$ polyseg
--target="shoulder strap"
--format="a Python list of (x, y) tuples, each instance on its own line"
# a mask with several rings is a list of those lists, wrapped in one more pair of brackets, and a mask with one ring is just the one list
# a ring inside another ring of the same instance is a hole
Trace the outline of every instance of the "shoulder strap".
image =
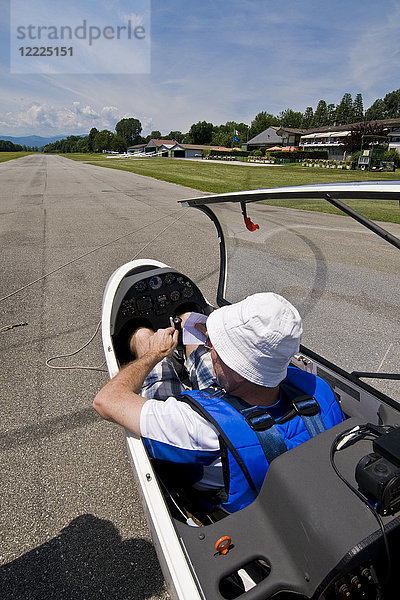
[(208, 388), (203, 390), (189, 390), (177, 397), (178, 400), (182, 400), (188, 403), (191, 407), (208, 421), (214, 425), (218, 431), (221, 438), (235, 459), (247, 481), (250, 488), (256, 497), (258, 492), (257, 487), (254, 482), (246, 465), (235, 446), (226, 434), (224, 429), (207, 408), (208, 401), (212, 400), (216, 398), (222, 399), (224, 395), (221, 389)]
[(256, 406), (250, 406), (236, 397), (225, 394), (222, 398), (244, 416), (247, 423), (256, 434), (268, 463), (271, 463), (274, 458), (288, 450), (283, 439), (275, 425), (275, 421), (267, 409)]
[(304, 394), (298, 388), (288, 383), (282, 382), (280, 385), (282, 391), (287, 397), (292, 405), (295, 412), (293, 415), (297, 414), (301, 417), (310, 437), (313, 437), (327, 429), (323, 421), (319, 404), (317, 400), (312, 395)]
[[(190, 392), (185, 392), (184, 396), (199, 400), (205, 398), (209, 399), (217, 397), (224, 401), (243, 416), (247, 424), (257, 437), (259, 443), (268, 462), (271, 463), (274, 458), (287, 451), (287, 447), (279, 431), (275, 426), (275, 420), (266, 409), (255, 406), (251, 406), (239, 398), (228, 394), (219, 389), (208, 388), (205, 390), (194, 390)], [(235, 446), (227, 437), (223, 431), (222, 438), (234, 456), (239, 465), (242, 469), (247, 479), (246, 473), (247, 469), (243, 469), (244, 465), (237, 453)], [(222, 427), (215, 421), (206, 409), (205, 415), (202, 411), (201, 414), (215, 425), (220, 432)]]
[(204, 390), (197, 390), (187, 391), (178, 397), (191, 405), (193, 409), (214, 425), (242, 471), (251, 489), (256, 493), (257, 488), (247, 467), (236, 447), (235, 441), (232, 441), (219, 421), (213, 415), (213, 404), (216, 398), (225, 402), (241, 415), (243, 419), (238, 420), (238, 425), (243, 426), (244, 420), (255, 435), (269, 464), (277, 457), (287, 451), (287, 446), (277, 426), (283, 424), (297, 416), (301, 417), (310, 437), (314, 437), (326, 429), (322, 418), (319, 404), (313, 396), (306, 394), (291, 384), (281, 382), (281, 388), (290, 410), (276, 421), (267, 409), (259, 406), (251, 406), (239, 398), (225, 393), (219, 388), (208, 388)]

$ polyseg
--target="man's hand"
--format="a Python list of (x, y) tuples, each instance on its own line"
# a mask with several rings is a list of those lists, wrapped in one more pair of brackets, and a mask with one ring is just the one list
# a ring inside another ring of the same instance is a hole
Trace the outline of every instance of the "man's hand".
[(146, 399), (139, 394), (145, 378), (156, 364), (166, 357), (172, 354), (178, 344), (178, 331), (171, 327), (159, 330), (147, 339), (148, 347), (141, 356), (121, 369), (118, 374), (105, 385), (95, 397), (93, 405), (95, 409), (103, 418), (120, 424), (140, 436), (140, 417), (141, 409)]
[(160, 329), (155, 332), (153, 336), (149, 340), (149, 353), (153, 354), (158, 358), (157, 362), (161, 361), (164, 358), (171, 355), (177, 346), (178, 342), (178, 338), (179, 332), (173, 327), (169, 327), (165, 329)]

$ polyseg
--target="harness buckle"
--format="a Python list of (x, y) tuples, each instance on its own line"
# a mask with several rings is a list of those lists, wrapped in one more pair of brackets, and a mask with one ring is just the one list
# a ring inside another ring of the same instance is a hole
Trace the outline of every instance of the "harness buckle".
[(313, 416), (317, 415), (320, 411), (320, 406), (317, 400), (313, 396), (307, 395), (302, 395), (304, 396), (299, 396), (293, 399), (292, 403), (297, 413), (301, 416)]
[(270, 428), (275, 424), (275, 419), (267, 412), (269, 411), (264, 410), (259, 407), (251, 407), (253, 408), (246, 409), (241, 412), (249, 426), (255, 431), (264, 431)]

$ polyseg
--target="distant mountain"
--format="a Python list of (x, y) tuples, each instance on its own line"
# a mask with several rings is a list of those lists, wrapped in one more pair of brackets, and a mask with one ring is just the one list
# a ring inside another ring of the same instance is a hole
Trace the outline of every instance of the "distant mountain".
[[(33, 136), (35, 135), (29, 136), (14, 137), (12, 136), (4, 136), (0, 134), (0, 140), (5, 140), (10, 141), (15, 144), (25, 145), (27, 146), (34, 147), (36, 146), (40, 148), (48, 144), (65, 138), (69, 136), (63, 133), (57, 136), (49, 137)], [(76, 134), (81, 137), (85, 137), (89, 134)]]

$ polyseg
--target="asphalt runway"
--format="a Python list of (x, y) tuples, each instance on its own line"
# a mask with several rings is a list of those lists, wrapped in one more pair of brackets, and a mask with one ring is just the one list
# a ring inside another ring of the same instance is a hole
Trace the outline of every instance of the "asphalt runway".
[[(1, 374), (1, 433), (2, 469), (0, 590), (2, 600), (92, 599), (141, 600), (168, 598), (126, 452), (122, 429), (102, 421), (91, 408), (92, 398), (108, 377), (105, 372), (86, 370), (50, 370), (45, 360), (79, 349), (93, 336), (100, 317), (102, 297), (108, 278), (116, 268), (134, 257), (158, 259), (187, 274), (199, 285), (210, 301), (214, 302), (218, 263), (217, 241), (213, 226), (204, 214), (177, 205), (177, 200), (202, 195), (197, 191), (125, 172), (88, 165), (55, 156), (34, 155), (0, 164), (0, 233), (1, 239), (0, 328), (21, 323), (28, 324), (0, 332)], [(387, 273), (375, 266), (368, 276), (374, 302), (368, 312), (369, 298), (359, 298), (358, 283), (354, 292), (339, 290), (327, 297), (325, 257), (328, 246), (338, 250), (332, 277), (335, 282), (343, 271), (347, 285), (352, 286), (350, 266), (357, 263), (351, 251), (363, 237), (353, 236), (344, 248), (338, 244), (339, 235), (354, 232), (354, 225), (346, 218), (281, 209), (274, 209), (271, 238), (301, 224), (302, 245), (311, 250), (309, 258), (305, 251), (292, 269), (295, 275), (313, 269), (309, 280), (316, 288), (307, 291), (277, 274), (283, 266), (290, 265), (295, 251), (288, 250), (286, 256), (276, 257), (274, 276), (262, 284), (300, 300), (300, 310), (308, 313), (308, 327), (316, 322), (326, 302), (338, 309), (333, 320), (317, 324), (313, 340), (329, 329), (344, 347), (337, 315), (358, 304), (364, 310), (354, 327), (363, 328), (365, 312), (376, 314), (374, 333), (379, 330), (382, 317), (387, 317), (382, 345), (373, 349), (374, 357), (368, 364), (384, 367), (398, 364), (399, 330), (398, 269), (392, 260), (385, 260)], [(99, 332), (93, 341), (77, 355), (52, 362), (55, 366), (101, 366), (104, 360)], [(250, 266), (241, 259), (234, 265), (244, 291), (246, 281), (252, 283), (263, 258)], [(378, 246), (367, 246), (359, 269), (360, 279), (385, 251)], [(389, 302), (379, 303), (379, 290), (390, 281)], [(400, 226), (391, 226), (391, 232), (400, 235)], [(319, 237), (308, 238), (313, 227)]]
[[(1, 544), (0, 595), (2, 600), (30, 598), (85, 599), (115, 598), (140, 600), (166, 597), (162, 576), (150, 538), (128, 459), (122, 430), (101, 420), (91, 408), (92, 398), (108, 377), (104, 372), (76, 370), (50, 370), (45, 363), (47, 358), (76, 350), (90, 339), (100, 318), (102, 297), (107, 280), (115, 269), (135, 256), (157, 258), (185, 271), (210, 292), (215, 285), (217, 263), (212, 258), (209, 239), (214, 233), (212, 224), (200, 213), (182, 227), (178, 219), (188, 213), (176, 203), (178, 199), (194, 196), (192, 190), (119, 171), (89, 166), (54, 156), (33, 155), (0, 165), (1, 298), (77, 257), (130, 232), (135, 232), (79, 260), (0, 303), (0, 327), (24, 322), (28, 325), (1, 332), (2, 460)], [(55, 365), (101, 365), (104, 359), (99, 333), (93, 343), (75, 357), (53, 361)]]

